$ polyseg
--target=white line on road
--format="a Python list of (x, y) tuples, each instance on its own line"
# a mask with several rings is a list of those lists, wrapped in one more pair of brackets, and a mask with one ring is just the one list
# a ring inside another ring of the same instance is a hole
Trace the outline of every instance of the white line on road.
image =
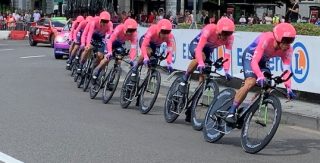
[(0, 44), (0, 46), (5, 46), (9, 44), (7, 44)]
[(45, 57), (45, 55), (38, 55), (36, 56), (30, 56), (20, 57), (21, 59), (34, 58)]
[(9, 163), (23, 163), (23, 162), (16, 159), (12, 157), (1, 152), (0, 153), (0, 162)]
[(13, 50), (15, 49), (0, 49), (0, 51), (8, 51)]

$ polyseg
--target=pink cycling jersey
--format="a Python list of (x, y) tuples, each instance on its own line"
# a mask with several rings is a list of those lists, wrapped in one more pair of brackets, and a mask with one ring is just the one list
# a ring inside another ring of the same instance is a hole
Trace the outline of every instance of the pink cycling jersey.
[(94, 18), (87, 24), (88, 28), (86, 27), (82, 35), (86, 41), (85, 42), (86, 46), (90, 45), (93, 33), (96, 32), (100, 33), (99, 34), (107, 36), (110, 35), (113, 30), (113, 24), (110, 20), (105, 26), (101, 26), (100, 23), (100, 19), (98, 18)]
[(210, 48), (216, 48), (220, 46), (225, 45), (224, 61), (226, 59), (228, 59), (228, 61), (224, 63), (224, 65), (223, 66), (225, 71), (228, 72), (230, 68), (231, 58), (231, 56), (230, 58), (233, 42), (234, 38), (233, 35), (224, 40), (219, 39), (219, 36), (216, 31), (217, 31), (217, 28), (215, 24), (209, 24), (202, 29), (199, 41), (197, 46), (195, 50), (196, 58), (199, 65), (204, 65), (204, 62), (202, 54), (203, 53), (203, 49), (206, 45), (207, 46)]
[(159, 37), (159, 33), (158, 26), (156, 25), (152, 25), (147, 31), (145, 35), (144, 39), (141, 46), (141, 50), (142, 54), (145, 59), (149, 59), (147, 52), (147, 48), (150, 44), (151, 43), (156, 44), (154, 45), (159, 46), (164, 42), (168, 43), (167, 44), (168, 50), (167, 48), (168, 56), (166, 60), (168, 64), (171, 64), (172, 62), (172, 48), (174, 44), (174, 37), (172, 33), (169, 34), (168, 37), (167, 37), (163, 39)]
[(74, 41), (73, 35), (75, 31), (76, 28), (78, 27), (79, 23), (80, 22), (74, 21), (72, 24), (69, 36), (69, 40), (72, 41)]
[(77, 36), (77, 33), (81, 31), (82, 29), (82, 32), (85, 28), (88, 22), (87, 20), (84, 20), (80, 22), (80, 23), (74, 31), (72, 35), (72, 39), (75, 40), (76, 40)]
[(112, 52), (112, 45), (114, 41), (118, 41), (122, 43), (124, 43), (129, 40), (131, 43), (131, 47), (129, 55), (132, 62), (134, 59), (136, 55), (137, 37), (137, 32), (135, 32), (131, 35), (127, 35), (125, 32), (125, 26), (122, 24), (121, 24), (117, 26), (114, 31), (111, 35), (110, 39), (107, 42), (107, 50), (108, 52)]
[[(275, 40), (273, 33), (274, 32), (267, 32), (262, 34), (254, 41), (256, 42), (256, 46), (254, 50), (254, 53), (252, 58), (251, 65), (253, 71), (257, 76), (259, 78), (264, 78), (264, 76), (260, 69), (259, 64), (260, 59), (261, 61), (262, 56), (264, 56), (268, 59), (275, 57), (279, 57), (282, 59), (283, 65), (284, 70), (288, 70), (288, 72), (284, 77), (284, 78), (288, 77), (291, 72), (290, 70), (291, 64), (291, 59), (293, 51), (293, 49), (291, 46), (288, 50), (284, 51), (280, 50), (282, 49), (276, 49), (274, 48)], [(288, 80), (288, 81), (284, 83), (286, 87), (287, 88), (291, 89), (291, 80)]]

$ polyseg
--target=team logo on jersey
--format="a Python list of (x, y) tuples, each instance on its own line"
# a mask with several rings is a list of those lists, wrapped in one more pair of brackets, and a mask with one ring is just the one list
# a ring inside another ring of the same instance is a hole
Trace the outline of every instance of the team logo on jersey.
[(291, 69), (294, 75), (293, 76), (294, 80), (298, 83), (303, 83), (306, 79), (308, 75), (310, 66), (309, 57), (308, 52), (304, 45), (300, 42), (296, 42), (293, 46), (293, 47), (292, 64)]

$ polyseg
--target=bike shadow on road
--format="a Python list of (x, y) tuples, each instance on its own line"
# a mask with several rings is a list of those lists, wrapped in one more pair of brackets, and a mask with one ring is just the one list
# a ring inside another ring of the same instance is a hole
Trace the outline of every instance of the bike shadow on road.
[(313, 151), (318, 151), (315, 153), (319, 153), (320, 149), (320, 140), (312, 139), (283, 139), (285, 140), (274, 141), (276, 142), (271, 142), (270, 146), (267, 146), (265, 150), (258, 153), (259, 155), (272, 156), (289, 156), (304, 155), (309, 153)]
[[(305, 155), (312, 152), (317, 153), (319, 153), (320, 149), (320, 140), (310, 139), (283, 139), (285, 140), (272, 141), (263, 150), (256, 154), (256, 155), (265, 156), (286, 156), (284, 157), (290, 156)], [(242, 148), (241, 147), (241, 143), (239, 137), (224, 137), (214, 144), (230, 145), (234, 146)]]

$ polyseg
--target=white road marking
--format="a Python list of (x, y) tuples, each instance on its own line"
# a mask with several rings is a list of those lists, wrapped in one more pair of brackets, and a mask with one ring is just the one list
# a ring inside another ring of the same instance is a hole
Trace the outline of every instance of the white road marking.
[(23, 163), (23, 162), (16, 159), (12, 157), (1, 152), (0, 153), (0, 162), (9, 163)]
[(39, 55), (35, 56), (31, 56), (19, 57), (22, 59), (32, 58), (36, 58), (45, 57), (45, 55)]
[(9, 44), (7, 44), (0, 44), (0, 46), (5, 46)]
[(0, 49), (0, 51), (8, 51), (13, 50), (15, 49)]

